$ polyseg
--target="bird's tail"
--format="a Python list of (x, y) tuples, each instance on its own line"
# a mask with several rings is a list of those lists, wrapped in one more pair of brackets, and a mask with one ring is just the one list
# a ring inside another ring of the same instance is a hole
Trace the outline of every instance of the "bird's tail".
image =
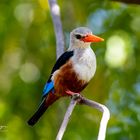
[(53, 94), (53, 96), (51, 93), (49, 97), (49, 94), (46, 100), (46, 98), (44, 99), (43, 100), (37, 111), (35, 113), (28, 121), (27, 123), (31, 126), (35, 125), (40, 118), (51, 104), (59, 98), (57, 97)]
[(32, 117), (28, 120), (28, 124), (32, 126), (35, 124), (44, 113), (47, 109), (48, 107), (45, 106), (45, 99), (41, 104), (38, 109)]

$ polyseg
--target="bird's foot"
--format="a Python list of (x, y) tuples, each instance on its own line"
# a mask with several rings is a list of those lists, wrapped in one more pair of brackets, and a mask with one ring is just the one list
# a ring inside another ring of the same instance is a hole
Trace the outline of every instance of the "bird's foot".
[(76, 93), (69, 90), (66, 90), (66, 92), (69, 96), (74, 97), (74, 99), (80, 98), (81, 97), (80, 93)]

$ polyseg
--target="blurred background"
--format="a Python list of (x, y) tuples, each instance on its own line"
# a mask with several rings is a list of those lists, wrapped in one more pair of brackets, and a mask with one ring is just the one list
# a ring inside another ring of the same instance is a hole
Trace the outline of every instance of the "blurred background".
[[(27, 125), (27, 121), (38, 106), (41, 98), (42, 90), (47, 79), (56, 60), (55, 43), (55, 38), (53, 26), (49, 8), (47, 0), (10, 0), (12, 1), (2, 0), (0, 2), (0, 129), (0, 140), (54, 140), (55, 138), (70, 100), (69, 98), (64, 98), (58, 101), (52, 106), (47, 111), (38, 123), (32, 128)], [(87, 88), (82, 92), (86, 97), (106, 105), (110, 110), (111, 114), (111, 118), (108, 125), (107, 134), (107, 140), (136, 140), (140, 139), (140, 67), (140, 5), (136, 4), (129, 4), (106, 0), (101, 1), (97, 0), (73, 0), (69, 1), (63, 0), (58, 0), (61, 11), (61, 16), (65, 38), (66, 49), (69, 43), (69, 32), (76, 27), (81, 26), (87, 26), (92, 29), (93, 33), (104, 38), (104, 42), (92, 45), (97, 57), (97, 63), (98, 65), (95, 77), (92, 80)], [(64, 140), (96, 140), (98, 132), (100, 120), (102, 114), (96, 110), (86, 106), (81, 106), (77, 105), (73, 113), (66, 132), (64, 136)]]

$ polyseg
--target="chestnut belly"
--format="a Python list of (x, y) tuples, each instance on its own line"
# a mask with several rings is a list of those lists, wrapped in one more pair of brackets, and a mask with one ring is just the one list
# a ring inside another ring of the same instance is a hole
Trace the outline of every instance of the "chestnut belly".
[(62, 94), (63, 96), (67, 95), (66, 92), (68, 90), (73, 91), (71, 92), (79, 93), (86, 87), (88, 83), (86, 81), (79, 79), (78, 75), (77, 75), (72, 66), (72, 64), (69, 60), (69, 62), (63, 66), (53, 74), (52, 80), (54, 81), (54, 85), (56, 94), (61, 96)]

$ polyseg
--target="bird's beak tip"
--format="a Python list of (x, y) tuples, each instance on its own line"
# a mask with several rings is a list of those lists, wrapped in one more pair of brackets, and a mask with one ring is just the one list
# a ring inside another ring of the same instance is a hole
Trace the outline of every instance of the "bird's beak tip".
[(101, 41), (104, 41), (103, 37), (102, 39), (101, 37)]

